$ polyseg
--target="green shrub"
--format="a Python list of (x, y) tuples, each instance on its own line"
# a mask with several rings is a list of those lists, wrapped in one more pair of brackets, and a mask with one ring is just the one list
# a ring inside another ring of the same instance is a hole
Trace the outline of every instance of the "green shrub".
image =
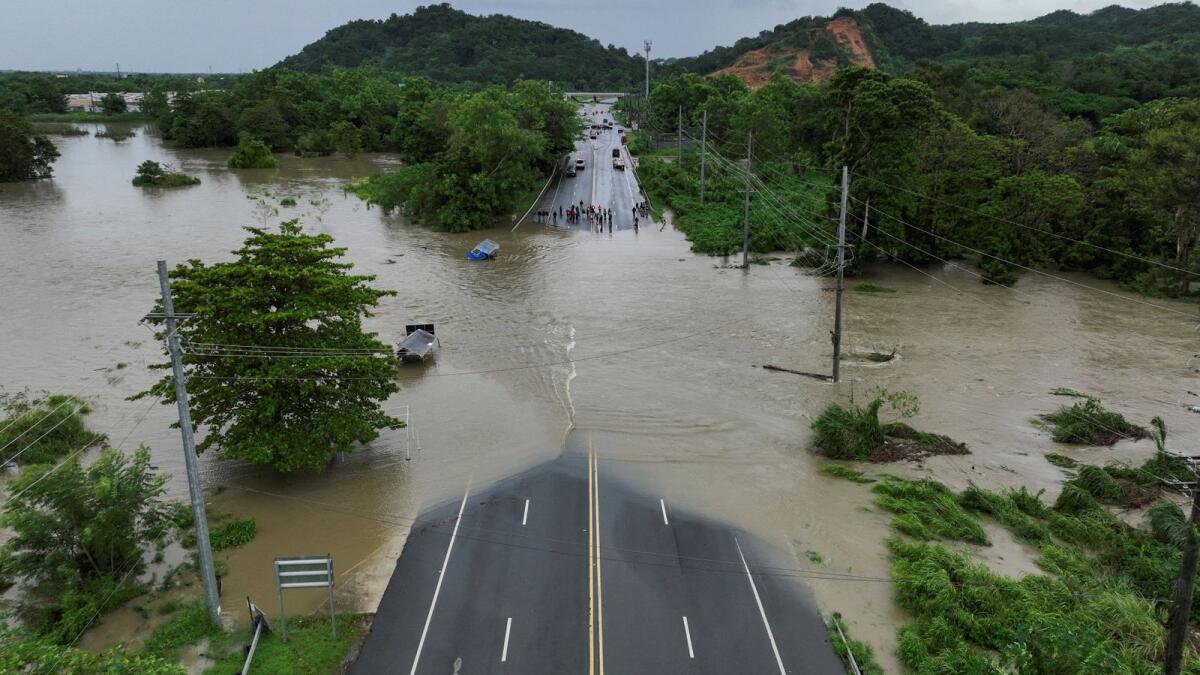
[(1094, 497), (1086, 490), (1074, 483), (1068, 483), (1061, 492), (1055, 503), (1055, 510), (1065, 514), (1077, 514), (1087, 511), (1100, 508)]
[(227, 167), (232, 168), (278, 168), (278, 161), (273, 155), (270, 148), (263, 141), (245, 134), (241, 134), (237, 145), (227, 161)]
[(1124, 438), (1143, 438), (1147, 436), (1146, 430), (1130, 423), (1121, 415), (1103, 408), (1097, 399), (1087, 398), (1068, 407), (1064, 406), (1052, 413), (1041, 415), (1040, 418), (1052, 426), (1053, 440), (1062, 443), (1092, 445), (1111, 445)]
[(72, 396), (58, 395), (31, 398), (24, 393), (0, 397), (0, 410), (4, 411), (0, 423), (0, 464), (32, 464), (49, 463), (85, 445), (103, 440), (103, 436), (88, 429), (82, 420), (91, 409), (80, 399)]
[(1092, 465), (1085, 465), (1079, 469), (1078, 474), (1069, 483), (1077, 486), (1099, 500), (1119, 500), (1125, 495), (1125, 491), (1113, 478), (1107, 471), (1100, 467)]
[(287, 207), (292, 207), (296, 206), (297, 202), (295, 198), (291, 197), (285, 197), (280, 200), (280, 206)]
[(257, 531), (256, 522), (253, 517), (245, 517), (231, 520), (222, 524), (211, 531), (210, 540), (213, 551), (217, 552), (242, 546), (254, 539)]
[(878, 418), (879, 410), (883, 403), (883, 399), (876, 399), (864, 408), (852, 405), (845, 407), (835, 404), (829, 405), (813, 423), (814, 445), (819, 453), (832, 458), (859, 460), (866, 458), (885, 441), (883, 427)]
[(159, 163), (148, 159), (140, 165), (132, 182), (133, 186), (144, 187), (173, 188), (200, 184), (200, 179), (181, 173), (168, 171)]
[(178, 660), (179, 654), (184, 647), (197, 643), (204, 639), (219, 636), (222, 631), (221, 627), (211, 621), (206, 607), (203, 602), (193, 602), (184, 606), (166, 622), (158, 626), (146, 641), (143, 654), (173, 662)]
[(296, 154), (305, 157), (327, 156), (333, 153), (335, 149), (333, 139), (327, 130), (322, 129), (307, 132), (301, 135), (296, 144), (295, 150)]

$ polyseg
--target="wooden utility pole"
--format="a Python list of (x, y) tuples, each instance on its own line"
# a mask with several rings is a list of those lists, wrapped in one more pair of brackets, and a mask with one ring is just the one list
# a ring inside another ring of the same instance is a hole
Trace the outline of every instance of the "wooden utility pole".
[(747, 153), (745, 177), (744, 214), (743, 249), (742, 267), (748, 270), (748, 251), (750, 227), (750, 201), (751, 181), (752, 159), (752, 132), (748, 132), (747, 143)]
[(832, 336), (833, 353), (832, 372), (832, 379), (835, 384), (839, 381), (840, 371), (840, 348), (842, 333), (842, 307), (844, 287), (844, 260), (846, 215), (849, 183), (848, 174), (848, 169), (844, 164), (842, 174), (842, 188), (838, 232), (837, 265), (836, 297), (835, 304), (835, 324)]
[(705, 110), (702, 117), (702, 130), (701, 153), (700, 180), (700, 186), (699, 201), (702, 206), (704, 202), (705, 182), (706, 137), (707, 117), (707, 111)]
[(157, 263), (163, 312), (160, 318), (165, 320), (167, 348), (172, 362), (172, 376), (179, 419), (190, 498), (194, 516), (201, 582), (210, 620), (220, 625), (220, 605), (205, 508), (203, 490), (200, 481), (182, 357), (177, 328), (177, 321), (180, 317), (174, 311), (166, 261), (160, 259)]
[(1164, 669), (1165, 675), (1177, 675), (1181, 673), (1182, 662), (1188, 635), (1191, 609), (1198, 564), (1198, 551), (1195, 530), (1200, 521), (1200, 487), (1194, 477), (1191, 486), (1192, 505), (1188, 523), (1187, 534), (1182, 544), (1182, 557), (1180, 574), (1175, 583), (1168, 624), (1168, 630)]

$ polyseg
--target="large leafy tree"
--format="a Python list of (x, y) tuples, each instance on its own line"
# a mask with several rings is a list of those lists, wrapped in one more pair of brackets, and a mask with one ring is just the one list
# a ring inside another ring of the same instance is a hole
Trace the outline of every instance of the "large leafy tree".
[[(400, 428), (403, 423), (382, 411), (380, 404), (397, 390), (389, 347), (363, 328), (362, 321), (381, 299), (395, 293), (370, 286), (373, 276), (349, 274), (353, 264), (340, 261), (345, 252), (326, 234), (307, 234), (296, 221), (288, 221), (274, 231), (254, 227), (233, 261), (207, 265), (194, 259), (171, 273), (175, 308), (198, 315), (180, 326), (193, 420), (207, 432), (196, 450), (217, 449), (227, 456), (285, 471), (322, 469), (336, 452), (348, 452), (376, 438), (381, 428)], [(168, 376), (140, 395), (154, 394), (169, 402), (174, 400), (172, 379)]]
[(46, 136), (33, 133), (31, 125), (16, 115), (8, 112), (0, 111), (0, 182), (18, 181), (50, 177), (52, 173), (52, 163), (60, 156), (57, 148)]

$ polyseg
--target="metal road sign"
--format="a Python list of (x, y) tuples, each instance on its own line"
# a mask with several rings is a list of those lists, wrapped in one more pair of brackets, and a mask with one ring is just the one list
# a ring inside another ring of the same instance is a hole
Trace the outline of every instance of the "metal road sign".
[(333, 599), (334, 573), (331, 556), (327, 554), (323, 556), (282, 557), (274, 560), (274, 568), (278, 592), (281, 620), (281, 639), (286, 643), (287, 637), (283, 590), (289, 588), (314, 588), (327, 587), (333, 635), (336, 639), (336, 618)]

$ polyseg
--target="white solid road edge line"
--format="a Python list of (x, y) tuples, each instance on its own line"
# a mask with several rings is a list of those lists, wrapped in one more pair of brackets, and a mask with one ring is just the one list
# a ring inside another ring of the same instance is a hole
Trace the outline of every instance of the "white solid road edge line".
[(507, 619), (504, 639), (501, 657), (501, 662), (506, 662), (512, 621), (512, 617), (508, 617)]
[(669, 525), (667, 514), (665, 507), (665, 500), (660, 498), (660, 505), (662, 509), (662, 514), (664, 525)]
[(461, 523), (466, 502), (469, 494), (470, 486), (468, 485), (463, 497), (453, 531), (435, 589), (431, 603), (414, 658), (412, 667), (409, 675), (415, 675), (418, 667), (421, 654), (438, 598), (458, 530)]
[(781, 675), (788, 675), (784, 666), (762, 603), (751, 573), (738, 541), (735, 536), (735, 543), (746, 573), (761, 616), (779, 668)]
[(526, 498), (525, 502), (523, 515), (522, 522), (522, 526), (525, 526), (527, 522), (527, 516), (528, 518), (530, 500)]
[(690, 630), (687, 617), (683, 616), (683, 623), (689, 656), (689, 658), (694, 659), (694, 653), (692, 639), (690, 634)]

